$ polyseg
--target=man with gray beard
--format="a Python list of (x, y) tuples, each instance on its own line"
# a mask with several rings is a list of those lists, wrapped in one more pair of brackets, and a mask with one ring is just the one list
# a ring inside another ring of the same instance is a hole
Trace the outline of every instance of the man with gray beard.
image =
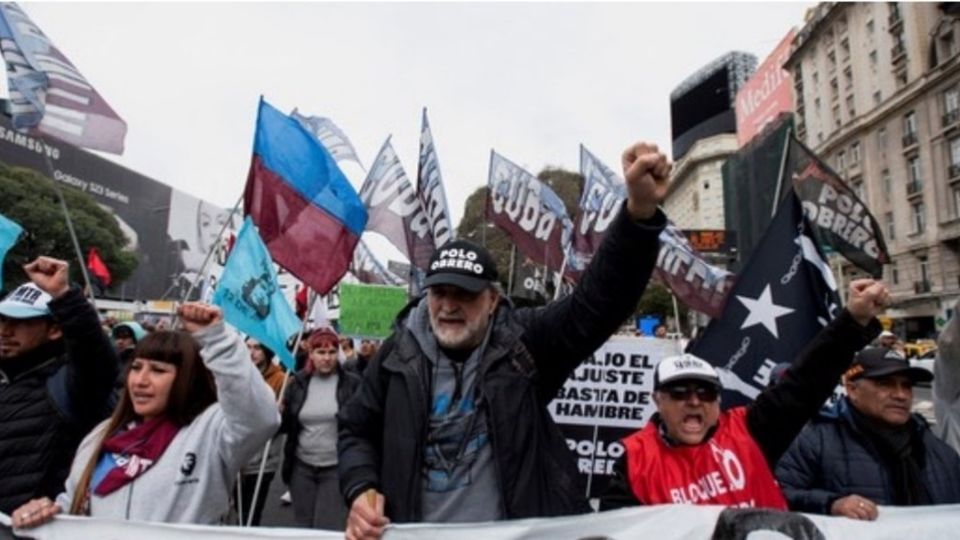
[(666, 217), (658, 207), (666, 193), (671, 164), (655, 145), (637, 142), (622, 154), (628, 197), (573, 294), (543, 307), (516, 309), (500, 294), (496, 264), (485, 248), (466, 241), (453, 241), (435, 250), (425, 274), (426, 295), (411, 302), (398, 316), (392, 335), (368, 365), (360, 389), (339, 412), (338, 462), (341, 491), (350, 510), (346, 528), (347, 539), (379, 539), (387, 522), (470, 522), (565, 515), (589, 511), (571, 453), (546, 407), (575, 368), (609, 338), (633, 311), (653, 270)]

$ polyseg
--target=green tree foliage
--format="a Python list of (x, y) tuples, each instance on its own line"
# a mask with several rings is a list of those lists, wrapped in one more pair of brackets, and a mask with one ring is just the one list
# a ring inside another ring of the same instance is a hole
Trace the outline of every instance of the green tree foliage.
[[(21, 225), (25, 232), (8, 254), (3, 264), (3, 287), (8, 290), (26, 279), (21, 267), (41, 254), (70, 261), (71, 279), (78, 283), (84, 282), (59, 201), (51, 180), (30, 169), (8, 166), (0, 162), (0, 213)], [(96, 247), (111, 273), (114, 284), (122, 282), (133, 273), (138, 263), (138, 255), (123, 248), (127, 241), (110, 212), (100, 207), (88, 194), (64, 186), (62, 190), (84, 258), (90, 247)]]
[[(637, 315), (651, 315), (659, 317), (664, 323), (669, 318), (674, 316), (672, 295), (668, 288), (660, 282), (655, 281), (651, 281), (648, 285), (638, 304), (636, 312)], [(678, 301), (678, 309), (682, 326), (687, 319), (688, 307)], [(673, 331), (672, 325), (668, 330)]]

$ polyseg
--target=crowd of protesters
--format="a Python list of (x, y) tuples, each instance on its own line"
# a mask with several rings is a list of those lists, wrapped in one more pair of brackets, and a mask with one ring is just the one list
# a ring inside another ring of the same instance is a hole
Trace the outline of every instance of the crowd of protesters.
[[(515, 308), (499, 289), (497, 265), (484, 247), (461, 240), (436, 249), (425, 274), (425, 292), (398, 313), (391, 336), (382, 343), (339, 335), (332, 327), (313, 328), (299, 343), (295, 368), (288, 374), (265, 345), (235, 333), (215, 306), (190, 302), (179, 307), (177, 329), (145, 328), (132, 321), (103, 326), (94, 308), (68, 279), (68, 263), (42, 256), (24, 267), (29, 280), (0, 301), (0, 486), (0, 511), (10, 515), (16, 528), (30, 529), (62, 513), (105, 518), (175, 523), (221, 524), (233, 510), (242, 525), (259, 525), (269, 489), (278, 471), (290, 494), (297, 526), (344, 531), (347, 539), (378, 539), (390, 522), (477, 522), (591, 512), (573, 457), (546, 407), (576, 367), (601, 346), (633, 311), (653, 271), (665, 218), (661, 209), (672, 164), (653, 144), (637, 143), (622, 155), (627, 199), (572, 294), (540, 308)], [(665, 358), (653, 370), (655, 414), (643, 429), (623, 439), (624, 450), (599, 509), (658, 504), (719, 504), (836, 515), (865, 520), (878, 519), (880, 507), (960, 503), (960, 323), (953, 319), (941, 335), (939, 374), (912, 367), (878, 320), (890, 298), (882, 281), (860, 280), (851, 283), (846, 307), (791, 363), (781, 365), (753, 404), (721, 410), (722, 380), (710, 359), (687, 354)], [(937, 430), (911, 411), (914, 385), (932, 381), (936, 390)], [(847, 394), (827, 410), (821, 407), (840, 382)]]

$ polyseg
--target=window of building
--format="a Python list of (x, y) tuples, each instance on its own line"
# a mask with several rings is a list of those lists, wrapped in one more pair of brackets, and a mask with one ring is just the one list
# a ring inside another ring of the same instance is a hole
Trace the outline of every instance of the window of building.
[(895, 285), (899, 284), (899, 271), (897, 261), (893, 260), (890, 265), (890, 279), (891, 283)]
[(939, 39), (940, 43), (940, 49), (945, 57), (947, 58), (951, 57), (957, 53), (957, 46), (953, 31), (951, 30), (941, 35)]
[(869, 52), (869, 61), (871, 68), (875, 71), (877, 67), (878, 63), (877, 49), (876, 51), (875, 49)]
[(831, 73), (835, 72), (837, 60), (836, 59), (836, 55), (834, 50), (830, 50), (827, 54), (828, 70)]
[(880, 90), (878, 90), (873, 93), (873, 102), (875, 106), (879, 106), (881, 104), (882, 100), (882, 95)]
[(817, 135), (817, 140), (818, 144), (823, 142), (824, 138), (824, 136), (822, 132), (818, 132)]
[(854, 100), (854, 95), (848, 95), (845, 101), (847, 110), (851, 118), (856, 116), (856, 112)]
[(867, 196), (864, 183), (861, 178), (857, 178), (851, 182), (851, 186), (853, 190), (857, 196), (861, 201), (867, 201)]
[(949, 141), (950, 164), (956, 166), (960, 166), (960, 137), (955, 137)]
[(811, 76), (812, 81), (815, 88), (819, 85), (819, 76), (818, 72), (814, 71)]
[(846, 167), (846, 155), (845, 151), (839, 151), (837, 158), (837, 171), (844, 171)]
[(960, 90), (953, 88), (944, 92), (944, 108), (946, 114), (957, 113), (960, 109)]
[(839, 105), (835, 105), (832, 109), (833, 116), (835, 128), (840, 128), (842, 122), (840, 114), (840, 109)]
[(869, 35), (873, 34), (875, 30), (875, 27), (873, 19), (871, 19), (867, 21), (866, 26), (866, 30)]
[(910, 111), (904, 116), (904, 120), (903, 127), (905, 135), (915, 135), (917, 131), (917, 124), (916, 115), (914, 111)]
[(907, 160), (907, 166), (909, 178), (910, 182), (918, 184), (922, 181), (922, 173), (920, 161), (919, 156), (915, 156)]
[(821, 110), (821, 101), (819, 97), (816, 97), (814, 101), (815, 110), (818, 115), (820, 114)]
[(882, 172), (882, 183), (885, 199), (889, 201), (892, 193), (892, 177), (888, 169), (884, 169)]
[(955, 185), (952, 189), (953, 201), (953, 205), (954, 217), (960, 217), (960, 185)]
[(843, 73), (845, 89), (849, 89), (853, 87), (852, 67), (848, 66), (844, 69)]
[(896, 238), (895, 233), (894, 215), (892, 211), (885, 213), (885, 219), (884, 217), (886, 236), (888, 240), (893, 240)]
[(886, 149), (887, 143), (887, 133), (885, 127), (882, 127), (878, 130), (877, 137), (878, 146), (881, 151)]
[(919, 275), (921, 283), (928, 286), (930, 281), (929, 262), (926, 256), (917, 256), (918, 262)]
[(861, 151), (860, 142), (858, 141), (852, 144), (850, 148), (850, 159), (852, 164), (856, 164), (860, 162), (861, 156)]
[(913, 228), (912, 233), (917, 234), (923, 232), (925, 229), (925, 205), (921, 200), (911, 205), (912, 218), (911, 219)]

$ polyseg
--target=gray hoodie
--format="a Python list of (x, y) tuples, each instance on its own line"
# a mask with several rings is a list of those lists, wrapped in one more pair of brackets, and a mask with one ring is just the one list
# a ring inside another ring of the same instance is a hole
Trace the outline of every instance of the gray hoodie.
[[(237, 334), (221, 323), (193, 334), (202, 347), (201, 354), (216, 383), (218, 400), (180, 430), (157, 462), (137, 479), (107, 496), (92, 495), (90, 503), (91, 517), (175, 523), (216, 524), (229, 508), (229, 493), (237, 472), (265, 443), (278, 429), (280, 420), (273, 394), (254, 365), (243, 342)], [(82, 472), (103, 435), (107, 420), (85, 437), (78, 449), (63, 493), (57, 497), (57, 504), (68, 510)]]

